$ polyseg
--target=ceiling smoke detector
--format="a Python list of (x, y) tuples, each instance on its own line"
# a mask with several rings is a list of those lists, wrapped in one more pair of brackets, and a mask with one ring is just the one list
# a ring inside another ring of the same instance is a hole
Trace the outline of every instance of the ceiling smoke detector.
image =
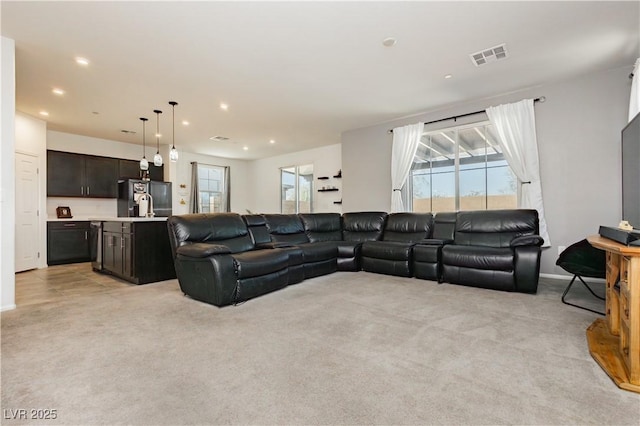
[(228, 141), (229, 139), (228, 137), (220, 136), (212, 136), (214, 137), (210, 137), (209, 139), (216, 142), (221, 142)]
[(507, 58), (508, 54), (505, 42), (503, 44), (486, 49), (469, 55), (472, 61), (476, 67), (487, 64), (488, 63)]

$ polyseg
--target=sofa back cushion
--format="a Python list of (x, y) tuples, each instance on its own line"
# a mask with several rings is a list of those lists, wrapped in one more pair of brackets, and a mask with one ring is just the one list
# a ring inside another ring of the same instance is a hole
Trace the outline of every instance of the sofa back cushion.
[(172, 249), (174, 255), (177, 248), (186, 244), (199, 243), (210, 243), (223, 245), (228, 247), (232, 253), (244, 252), (253, 249), (254, 246), (245, 224), (239, 214), (233, 213), (211, 213), (207, 214), (190, 214), (175, 216), (171, 216), (167, 221)]
[(470, 211), (457, 213), (455, 236), (455, 245), (472, 245), (494, 247), (509, 247), (510, 241), (516, 236), (537, 235), (539, 231), (538, 214), (536, 210), (520, 209), (510, 210)]
[(301, 220), (306, 234), (310, 242), (331, 241), (342, 241), (342, 233), (341, 216), (337, 213), (310, 213), (308, 214), (299, 214)]
[(381, 239), (388, 213), (384, 212), (353, 212), (342, 214), (343, 237), (344, 241), (359, 242), (372, 241), (376, 241)]
[(433, 215), (430, 213), (391, 213), (387, 219), (383, 235), (383, 241), (410, 242), (416, 242), (425, 239), (430, 238), (433, 225)]
[(305, 233), (302, 222), (299, 216), (295, 214), (263, 214), (272, 241), (277, 242), (284, 242), (294, 244), (308, 243), (309, 239)]
[(434, 220), (434, 225), (432, 235), (432, 239), (447, 240), (453, 240), (455, 235), (456, 220), (457, 214), (456, 212), (440, 212), (435, 215)]
[(254, 244), (258, 244), (267, 243), (271, 242), (271, 238), (268, 229), (266, 225), (266, 221), (263, 215), (257, 214), (249, 214), (247, 215), (243, 215), (242, 217), (248, 229), (250, 235)]

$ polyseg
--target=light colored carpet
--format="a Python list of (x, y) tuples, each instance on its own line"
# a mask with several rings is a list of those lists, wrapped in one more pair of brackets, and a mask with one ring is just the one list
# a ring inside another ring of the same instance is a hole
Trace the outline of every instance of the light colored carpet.
[(56, 421), (27, 421), (36, 424), (543, 424), (640, 424), (640, 395), (618, 389), (588, 353), (585, 330), (597, 315), (561, 304), (559, 299), (566, 282), (542, 279), (538, 295), (514, 294), (361, 272), (334, 274), (309, 280), (234, 307), (218, 308), (183, 297), (176, 280), (154, 284), (116, 288), (105, 293), (78, 296), (53, 303), (33, 305), (2, 313), (2, 403), (4, 424), (28, 423), (6, 419), (8, 409), (57, 409)]

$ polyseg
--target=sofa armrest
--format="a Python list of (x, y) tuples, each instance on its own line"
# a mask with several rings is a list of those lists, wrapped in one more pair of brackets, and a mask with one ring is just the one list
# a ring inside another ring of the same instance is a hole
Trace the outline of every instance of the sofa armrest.
[(541, 246), (545, 240), (541, 236), (537, 235), (528, 235), (526, 236), (519, 236), (512, 239), (510, 243), (510, 247), (531, 246)]
[(181, 246), (176, 250), (176, 254), (189, 257), (196, 258), (205, 258), (213, 255), (224, 254), (228, 254), (232, 252), (227, 246), (218, 244), (204, 243), (195, 243)]
[(291, 243), (283, 242), (267, 242), (265, 243), (260, 243), (255, 245), (256, 250), (257, 249), (268, 249), (281, 248), (294, 247), (295, 245)]
[(425, 245), (442, 246), (453, 243), (455, 241), (451, 239), (422, 239), (424, 240), (419, 240), (416, 245)]

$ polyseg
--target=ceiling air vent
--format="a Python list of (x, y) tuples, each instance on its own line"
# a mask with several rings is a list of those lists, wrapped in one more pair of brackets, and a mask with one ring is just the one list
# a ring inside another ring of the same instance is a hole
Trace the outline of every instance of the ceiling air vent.
[(487, 64), (488, 63), (507, 58), (508, 57), (508, 53), (506, 48), (506, 44), (503, 44), (471, 54), (469, 55), (472, 61), (476, 67)]
[(216, 142), (221, 142), (228, 141), (229, 139), (228, 137), (220, 136), (212, 136), (214, 137), (210, 137), (209, 139)]

